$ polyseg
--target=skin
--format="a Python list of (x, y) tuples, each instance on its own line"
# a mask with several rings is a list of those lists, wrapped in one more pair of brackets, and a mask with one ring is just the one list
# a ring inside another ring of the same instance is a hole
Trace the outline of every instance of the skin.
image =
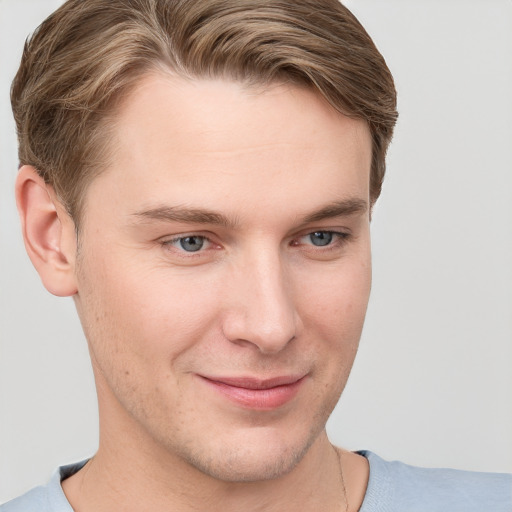
[[(78, 244), (73, 224), (51, 190), (29, 166), (19, 172), (17, 194), (27, 249), (46, 287), (57, 295), (73, 295), (89, 345), (100, 407), (100, 444), (98, 452), (85, 468), (62, 484), (75, 511), (110, 510), (345, 510), (338, 461), (324, 426), (344, 387), (356, 354), (371, 284), (369, 181), (371, 139), (366, 123), (340, 115), (312, 90), (282, 84), (258, 90), (221, 80), (186, 81), (158, 74), (146, 77), (121, 106), (116, 124), (110, 166), (88, 186)], [(225, 396), (210, 382), (219, 378), (246, 377), (262, 380), (284, 376), (300, 378), (296, 393), (283, 406), (264, 408), (245, 406)], [(359, 509), (369, 475), (365, 458), (344, 451), (341, 459), (350, 510)]]

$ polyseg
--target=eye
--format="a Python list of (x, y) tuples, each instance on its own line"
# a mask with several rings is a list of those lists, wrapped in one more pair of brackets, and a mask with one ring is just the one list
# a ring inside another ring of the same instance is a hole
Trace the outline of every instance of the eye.
[(324, 247), (341, 245), (348, 239), (350, 235), (346, 233), (333, 231), (323, 230), (318, 230), (304, 235), (298, 239), (297, 245), (302, 245), (320, 247)]
[(317, 230), (305, 234), (293, 240), (291, 244), (293, 246), (301, 247), (309, 253), (318, 255), (322, 254), (324, 255), (337, 253), (342, 250), (352, 237), (350, 233), (327, 230)]
[(309, 240), (313, 245), (318, 246), (326, 246), (332, 243), (334, 237), (334, 233), (329, 231), (317, 231), (306, 235), (305, 239), (309, 239)]
[(164, 245), (171, 246), (178, 249), (191, 253), (199, 251), (207, 246), (209, 242), (207, 238), (203, 236), (195, 235), (186, 236), (180, 237), (164, 242)]

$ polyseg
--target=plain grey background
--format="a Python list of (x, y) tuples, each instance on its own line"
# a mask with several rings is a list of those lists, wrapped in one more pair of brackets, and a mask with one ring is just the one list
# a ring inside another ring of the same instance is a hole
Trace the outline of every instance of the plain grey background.
[[(374, 285), (360, 351), (349, 384), (327, 427), (334, 442), (352, 449), (371, 449), (384, 457), (427, 466), (447, 466), (475, 470), (512, 472), (512, 197), (512, 1), (505, 0), (354, 0), (346, 2), (371, 34), (394, 74), (399, 92), (400, 119), (388, 161), (388, 176), (373, 219)], [(44, 290), (23, 249), (12, 191), (17, 167), (15, 134), (7, 93), (16, 69), (25, 37), (61, 2), (57, 0), (0, 0), (0, 503), (48, 479), (55, 466), (90, 456), (97, 446), (97, 415), (93, 382), (84, 338), (71, 300), (55, 298)]]

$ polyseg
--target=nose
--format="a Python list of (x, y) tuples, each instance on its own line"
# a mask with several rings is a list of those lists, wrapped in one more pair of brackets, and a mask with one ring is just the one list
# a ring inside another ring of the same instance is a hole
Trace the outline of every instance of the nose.
[(257, 347), (262, 354), (269, 354), (278, 353), (286, 347), (288, 343), (298, 335), (300, 327), (300, 319), (294, 303), (294, 292), (291, 278), (284, 268), (279, 254), (259, 250), (256, 256), (246, 260), (237, 270), (230, 282), (229, 304), (225, 313), (223, 324), (223, 333), (232, 343), (253, 345)]

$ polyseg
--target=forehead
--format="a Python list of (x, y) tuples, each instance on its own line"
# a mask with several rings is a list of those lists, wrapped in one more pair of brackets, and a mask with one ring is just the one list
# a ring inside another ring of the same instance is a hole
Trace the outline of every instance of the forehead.
[(142, 134), (146, 135), (145, 143), (154, 148), (165, 138), (167, 143), (171, 143), (185, 150), (201, 149), (218, 153), (223, 151), (230, 152), (237, 147), (241, 150), (259, 144), (296, 144), (301, 137), (309, 149), (323, 138), (325, 147), (331, 149), (334, 141), (339, 144), (338, 136), (354, 138), (369, 138), (369, 131), (364, 121), (351, 119), (339, 113), (313, 88), (280, 83), (252, 86), (229, 80), (215, 79), (188, 80), (164, 74), (153, 74), (144, 78), (127, 97), (118, 111), (117, 124), (118, 141), (123, 145), (129, 144), (134, 137), (139, 138)]
[[(103, 194), (106, 201), (125, 200), (141, 207), (148, 203), (199, 202), (206, 206), (216, 206), (231, 194), (245, 197), (248, 210), (256, 204), (279, 205), (284, 201), (303, 200), (305, 196), (315, 197), (327, 193), (337, 196), (355, 196), (367, 200), (371, 157), (371, 138), (366, 123), (346, 117), (333, 109), (320, 95), (311, 89), (283, 84), (252, 88), (227, 80), (188, 80), (162, 75), (152, 75), (145, 78), (121, 104), (114, 126), (113, 157), (109, 168), (92, 183), (89, 194)], [(116, 195), (107, 192), (115, 185)]]

